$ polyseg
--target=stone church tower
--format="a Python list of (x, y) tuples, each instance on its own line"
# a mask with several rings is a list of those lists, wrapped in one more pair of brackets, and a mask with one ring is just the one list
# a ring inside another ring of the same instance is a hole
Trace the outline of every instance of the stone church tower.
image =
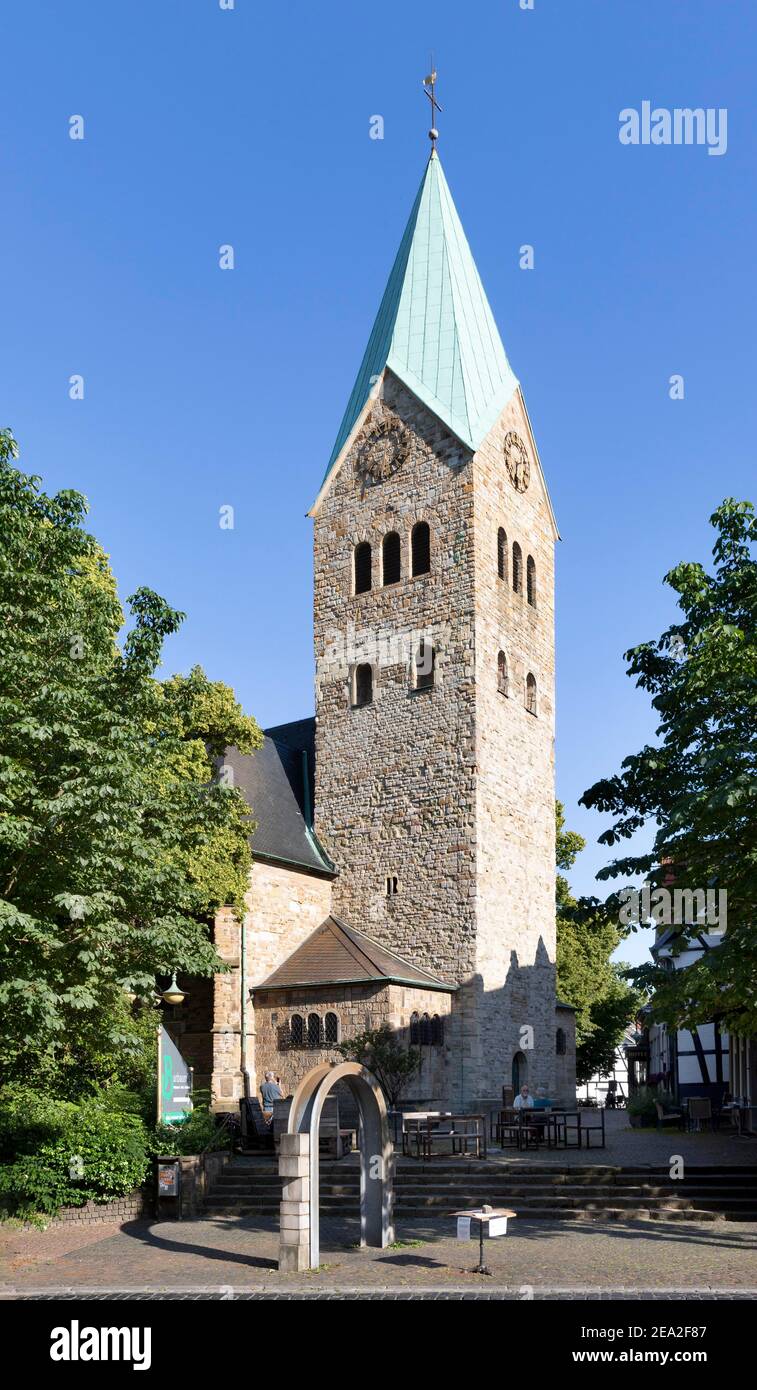
[(496, 1096), (513, 1080), (560, 1090), (560, 1013), (555, 1013), (554, 566), (555, 521), (522, 393), (507, 357), (439, 161), (433, 149), (383, 297), (320, 492), (314, 506), (316, 704), (314, 830), (338, 871), (332, 885), (332, 912), (403, 958), (454, 986), (445, 1036), (444, 1098), (455, 1107)]

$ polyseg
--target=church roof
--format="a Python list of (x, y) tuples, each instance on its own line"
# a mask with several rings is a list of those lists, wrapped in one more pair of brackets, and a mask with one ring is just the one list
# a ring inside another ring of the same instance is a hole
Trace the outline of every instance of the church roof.
[(352, 984), (372, 982), (394, 983), (452, 993), (457, 987), (443, 981), (397, 955), (332, 914), (264, 981), (254, 991), (331, 984)]
[(315, 835), (311, 822), (312, 807), (314, 720), (310, 718), (265, 730), (263, 746), (252, 755), (243, 755), (234, 746), (226, 750), (224, 764), (232, 769), (234, 783), (245, 795), (257, 824), (251, 838), (251, 847), (254, 858), (284, 863), (320, 874), (334, 875), (335, 869)]
[(418, 191), (325, 474), (324, 483), (348, 440), (375, 383), (387, 366), (469, 448), (475, 452), (519, 384), (511, 369), (487, 298), (437, 155), (432, 153)]

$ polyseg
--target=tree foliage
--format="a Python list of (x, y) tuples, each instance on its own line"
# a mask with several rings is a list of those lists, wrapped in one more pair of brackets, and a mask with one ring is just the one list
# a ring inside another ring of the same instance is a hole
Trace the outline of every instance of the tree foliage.
[(0, 1057), (6, 1077), (34, 1077), (58, 1088), (60, 1094), (144, 1064), (146, 1034), (155, 1019), (131, 1006), (126, 991), (151, 1001), (157, 975), (179, 971), (205, 976), (220, 968), (208, 926), (219, 905), (240, 906), (249, 867), (250, 813), (242, 795), (215, 776), (217, 756), (232, 741), (249, 753), (262, 741), (257, 724), (242, 712), (229, 689), (209, 681), (200, 669), (164, 682), (156, 677), (164, 640), (178, 629), (183, 616), (150, 589), (139, 589), (129, 601), (132, 625), (119, 643), (123, 615), (106, 556), (84, 526), (86, 500), (73, 490), (47, 497), (38, 480), (14, 467), (17, 450), (9, 431), (0, 432), (0, 633)]
[(374, 1074), (384, 1092), (389, 1106), (395, 1108), (405, 1087), (418, 1072), (420, 1065), (420, 1051), (416, 1048), (406, 1048), (387, 1023), (376, 1029), (368, 1030), (338, 1045), (337, 1050), (348, 1060), (359, 1062)]
[(641, 1004), (641, 997), (625, 983), (622, 977), (623, 967), (610, 959), (625, 935), (612, 911), (593, 897), (574, 898), (563, 870), (570, 869), (586, 843), (579, 833), (565, 830), (564, 806), (556, 804), (556, 848), (558, 872), (556, 881), (557, 931), (557, 996), (576, 1010), (576, 1053), (577, 1079), (581, 1084), (596, 1074), (608, 1074), (612, 1068), (615, 1051)]
[[(757, 562), (754, 552), (757, 527), (753, 504), (726, 499), (710, 519), (716, 533), (711, 574), (699, 563), (681, 562), (664, 579), (677, 595), (681, 617), (655, 641), (647, 641), (627, 652), (628, 673), (650, 696), (660, 718), (656, 742), (625, 758), (617, 775), (598, 781), (583, 795), (583, 804), (613, 815), (613, 825), (600, 836), (600, 843), (614, 847), (650, 824), (657, 828), (649, 852), (616, 857), (598, 876), (605, 879), (640, 875), (657, 888), (674, 879), (676, 888), (727, 891), (727, 932), (723, 944), (688, 969), (666, 972), (651, 965), (638, 968), (632, 977), (655, 992), (655, 1014), (673, 1026), (692, 1026), (722, 1015), (731, 1029), (749, 1037), (757, 1034)], [(682, 949), (697, 927), (682, 923), (677, 949)]]

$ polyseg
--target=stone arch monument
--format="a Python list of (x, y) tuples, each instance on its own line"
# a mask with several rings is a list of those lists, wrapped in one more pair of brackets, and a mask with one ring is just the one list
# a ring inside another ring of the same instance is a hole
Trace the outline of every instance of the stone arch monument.
[(345, 1062), (337, 1064), (325, 1064), (312, 1070), (302, 1081), (294, 1094), (289, 1117), (288, 1131), (280, 1140), (279, 1173), (283, 1180), (280, 1214), (280, 1240), (279, 1269), (288, 1272), (318, 1267), (320, 1261), (319, 1238), (319, 1154), (318, 1133), (322, 1107), (327, 1095), (338, 1082), (345, 1081), (358, 1104), (361, 1121), (360, 1186), (360, 1213), (361, 1245), (385, 1248), (393, 1239), (393, 1149), (389, 1138), (386, 1107), (382, 1091), (373, 1075), (359, 1063)]

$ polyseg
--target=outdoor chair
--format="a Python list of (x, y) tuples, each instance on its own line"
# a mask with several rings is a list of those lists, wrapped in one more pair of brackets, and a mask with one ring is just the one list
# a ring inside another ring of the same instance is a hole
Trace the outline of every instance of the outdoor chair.
[(682, 1110), (673, 1110), (665, 1111), (661, 1103), (656, 1100), (655, 1105), (657, 1120), (657, 1130), (662, 1129), (665, 1124), (676, 1124), (679, 1129), (683, 1129), (684, 1125), (684, 1116)]
[(242, 1150), (273, 1150), (274, 1144), (272, 1127), (266, 1123), (260, 1102), (256, 1097), (240, 1098), (241, 1146)]
[(703, 1097), (691, 1096), (688, 1102), (688, 1116), (689, 1128), (699, 1130), (706, 1124), (713, 1129), (712, 1103), (709, 1097)]

